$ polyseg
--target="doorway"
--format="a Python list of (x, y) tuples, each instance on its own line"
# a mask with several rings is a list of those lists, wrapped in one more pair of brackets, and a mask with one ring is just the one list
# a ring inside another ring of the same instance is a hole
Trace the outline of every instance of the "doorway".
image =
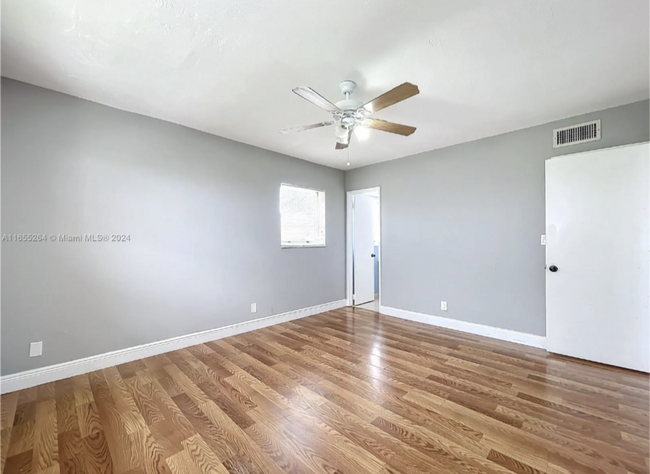
[(346, 245), (347, 301), (349, 306), (354, 306), (379, 312), (381, 301), (381, 203), (380, 187), (353, 191), (348, 191), (347, 196), (347, 234)]

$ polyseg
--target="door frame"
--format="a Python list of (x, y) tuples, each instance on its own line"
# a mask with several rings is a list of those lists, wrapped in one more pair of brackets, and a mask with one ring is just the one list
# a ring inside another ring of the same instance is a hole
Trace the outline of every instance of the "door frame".
[(383, 242), (382, 221), (381, 217), (382, 215), (381, 186), (366, 188), (347, 192), (346, 205), (346, 302), (347, 306), (353, 306), (352, 289), (353, 285), (352, 262), (353, 264), (352, 245), (352, 237), (353, 210), (352, 204), (354, 195), (367, 194), (371, 192), (377, 192), (379, 199), (379, 227), (380, 231), (379, 252), (379, 270), (378, 274), (379, 286), (379, 305), (381, 308), (382, 288), (382, 265), (383, 255), (382, 250)]

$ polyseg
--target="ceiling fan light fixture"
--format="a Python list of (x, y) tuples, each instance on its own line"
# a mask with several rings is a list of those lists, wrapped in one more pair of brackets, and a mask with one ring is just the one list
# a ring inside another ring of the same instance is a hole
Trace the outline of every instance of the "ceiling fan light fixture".
[(364, 126), (358, 126), (354, 128), (354, 132), (358, 139), (361, 140), (365, 140), (369, 137), (370, 133), (368, 128)]
[(337, 139), (339, 139), (343, 141), (347, 140), (348, 132), (343, 126), (340, 125), (335, 128), (335, 132)]
[(365, 104), (350, 97), (357, 85), (352, 81), (347, 80), (340, 83), (340, 88), (345, 98), (334, 104), (309, 87), (298, 87), (293, 89), (294, 93), (329, 113), (331, 117), (330, 121), (281, 130), (279, 133), (286, 134), (335, 125), (336, 144), (334, 149), (339, 150), (348, 148), (353, 133), (362, 141), (369, 136), (368, 128), (404, 136), (408, 136), (415, 132), (416, 128), (369, 117), (371, 113), (384, 109), (420, 93), (416, 85), (406, 82), (373, 99)]

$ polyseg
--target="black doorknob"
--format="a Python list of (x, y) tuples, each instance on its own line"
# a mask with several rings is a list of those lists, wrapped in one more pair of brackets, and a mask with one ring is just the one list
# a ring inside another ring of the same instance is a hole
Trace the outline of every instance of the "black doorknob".
[(556, 272), (558, 271), (558, 267), (555, 265), (551, 265), (549, 268), (550, 271), (552, 272)]
[(371, 255), (372, 258), (376, 257), (376, 256), (373, 252)]

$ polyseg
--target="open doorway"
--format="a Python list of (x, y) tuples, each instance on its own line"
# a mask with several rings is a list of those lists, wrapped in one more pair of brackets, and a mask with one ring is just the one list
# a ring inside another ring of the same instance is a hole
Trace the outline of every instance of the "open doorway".
[(347, 295), (348, 305), (379, 311), (381, 294), (381, 270), (381, 210), (380, 187), (353, 191), (348, 191), (347, 196), (347, 237), (346, 241), (347, 261)]

